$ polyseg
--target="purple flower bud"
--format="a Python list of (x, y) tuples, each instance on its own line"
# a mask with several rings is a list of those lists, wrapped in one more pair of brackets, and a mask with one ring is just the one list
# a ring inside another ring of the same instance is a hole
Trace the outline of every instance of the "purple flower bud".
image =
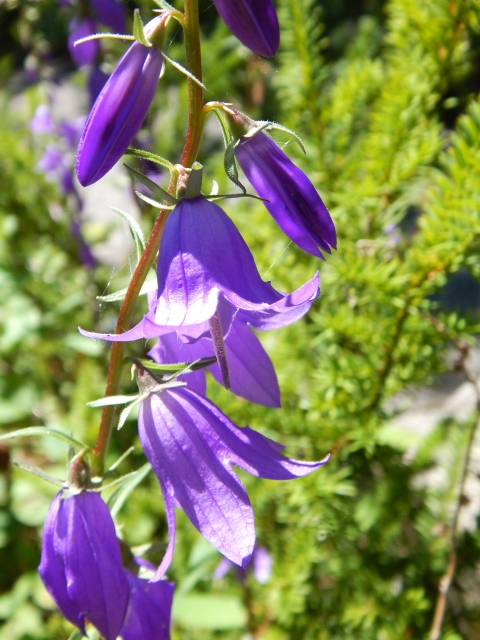
[(272, 0), (213, 0), (218, 12), (225, 23), (232, 32), (243, 44), (254, 52), (265, 57), (271, 57), (275, 55), (278, 49), (280, 36), (279, 25), (274, 5)]
[(121, 34), (125, 32), (125, 15), (124, 6), (116, 0), (91, 0), (91, 3), (100, 22), (106, 25), (116, 33), (120, 33)]
[(326, 207), (309, 179), (265, 133), (261, 132), (249, 138), (242, 138), (234, 153), (244, 173), (260, 197), (266, 199), (265, 206), (279, 226), (292, 241), (307, 252), (322, 258), (321, 250), (331, 254), (331, 248), (336, 248), (336, 234), (334, 224)]
[(163, 57), (159, 50), (154, 47), (149, 48), (136, 41), (126, 52), (103, 88), (94, 105), (88, 118), (79, 143), (76, 160), (76, 169), (79, 182), (84, 186), (91, 185), (105, 175), (122, 156), (142, 125), (153, 98), (162, 67)]
[(127, 571), (126, 575), (130, 586), (130, 598), (126, 618), (120, 633), (122, 640), (170, 640), (170, 633), (169, 633), (174, 584), (164, 580), (152, 583), (138, 577)]
[(93, 64), (99, 50), (99, 44), (98, 40), (91, 40), (75, 46), (74, 43), (81, 38), (87, 37), (96, 33), (95, 23), (89, 18), (78, 21), (75, 17), (70, 24), (70, 32), (68, 40), (68, 47), (71, 58), (77, 66)]
[(106, 505), (97, 493), (84, 491), (64, 498), (61, 492), (54, 497), (44, 524), (43, 543), (39, 573), (48, 591), (64, 616), (85, 634), (85, 624), (86, 618), (99, 630), (106, 640), (115, 640), (123, 624), (129, 599), (129, 586), (123, 567), (113, 521)]
[(29, 128), (32, 133), (45, 134), (54, 134), (54, 127), (49, 108), (46, 104), (43, 104), (38, 106), (36, 110), (32, 119), (29, 124)]

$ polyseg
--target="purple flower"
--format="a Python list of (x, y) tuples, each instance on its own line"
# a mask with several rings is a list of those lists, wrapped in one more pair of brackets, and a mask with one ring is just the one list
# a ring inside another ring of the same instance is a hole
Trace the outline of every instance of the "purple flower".
[[(288, 312), (280, 313), (275, 312), (267, 313), (238, 310), (237, 312), (224, 300), (222, 304), (223, 317), (231, 316), (224, 324), (230, 327), (224, 339), (230, 378), (230, 391), (250, 401), (272, 407), (280, 407), (280, 393), (276, 376), (272, 362), (258, 339), (252, 331), (251, 327), (264, 331), (289, 325), (297, 320), (307, 312), (311, 305), (310, 300)], [(149, 354), (159, 364), (169, 364), (179, 362), (191, 362), (198, 359), (215, 355), (214, 345), (210, 335), (203, 336), (197, 340), (191, 340), (187, 337), (177, 333), (170, 333), (160, 337)], [(189, 388), (205, 396), (206, 387), (204, 370), (198, 370), (182, 377)], [(216, 363), (208, 368), (220, 385), (224, 382), (219, 365)]]
[(232, 562), (245, 568), (251, 557), (255, 542), (254, 518), (252, 508), (244, 488), (232, 469), (232, 464), (258, 477), (280, 480), (291, 479), (309, 474), (325, 463), (328, 458), (318, 462), (302, 462), (289, 459), (281, 455), (282, 446), (247, 427), (240, 428), (234, 424), (214, 405), (205, 398), (186, 388), (175, 388), (152, 394), (141, 404), (139, 414), (139, 434), (141, 445), (162, 487), (169, 531), (169, 543), (165, 557), (152, 580), (160, 579), (170, 564), (175, 541), (175, 517), (174, 504), (179, 505), (202, 535)]
[(76, 168), (78, 179), (83, 186), (91, 185), (105, 175), (122, 156), (142, 125), (153, 98), (162, 67), (163, 57), (159, 50), (154, 47), (147, 47), (136, 41), (125, 53), (100, 93), (89, 115), (78, 146), (76, 161)]
[(78, 40), (92, 35), (96, 33), (96, 29), (94, 21), (89, 18), (85, 18), (81, 20), (74, 18), (70, 24), (70, 32), (68, 40), (68, 47), (71, 58), (77, 66), (93, 64), (98, 53), (99, 49), (99, 44), (98, 40), (93, 40), (82, 43), (76, 46), (74, 43)]
[(278, 49), (280, 36), (279, 25), (274, 5), (272, 0), (213, 0), (218, 12), (225, 23), (235, 36), (247, 47), (258, 54), (267, 57), (274, 56)]
[[(268, 582), (271, 576), (273, 562), (273, 558), (265, 548), (256, 545), (254, 549), (252, 557), (253, 573), (255, 580), (260, 584), (264, 584)], [(223, 557), (212, 574), (213, 580), (220, 580), (229, 572), (231, 568), (234, 568), (237, 579), (242, 583), (245, 581), (246, 574), (248, 570), (243, 569), (235, 565), (229, 560)]]
[[(249, 248), (233, 223), (218, 205), (200, 197), (181, 201), (168, 217), (160, 246), (157, 275), (158, 279), (158, 294), (145, 317), (136, 327), (122, 334), (104, 334), (81, 331), (84, 335), (111, 341), (128, 341), (143, 338), (152, 338), (175, 331), (196, 339), (208, 334), (212, 317), (219, 314), (224, 334), (228, 334), (232, 316), (231, 308), (260, 313), (267, 316), (288, 312), (315, 299), (319, 294), (318, 274), (291, 294), (282, 294), (275, 290), (269, 282), (262, 281)], [(228, 301), (230, 306), (221, 304), (222, 300)]]
[(236, 157), (244, 173), (261, 198), (266, 199), (265, 206), (279, 226), (292, 241), (307, 252), (322, 258), (321, 250), (331, 254), (331, 248), (336, 248), (336, 234), (334, 224), (326, 207), (309, 179), (265, 133), (261, 132), (249, 138), (242, 138), (235, 151)]
[(38, 106), (36, 110), (32, 119), (29, 124), (29, 128), (33, 133), (44, 134), (53, 134), (55, 129), (48, 106), (45, 104), (43, 104)]
[(126, 571), (127, 578), (130, 586), (130, 597), (125, 621), (120, 633), (122, 640), (170, 640), (170, 630), (171, 609), (173, 596), (174, 584), (163, 580), (155, 583), (149, 582), (134, 575), (130, 572)]
[(85, 622), (88, 618), (107, 640), (115, 640), (124, 622), (129, 596), (129, 586), (123, 568), (114, 525), (109, 510), (98, 494), (86, 491), (77, 494), (63, 497), (61, 492), (55, 496), (49, 509), (44, 526), (43, 543), (39, 573), (48, 591), (64, 616), (85, 634)]
[(91, 0), (91, 3), (100, 22), (106, 25), (116, 33), (121, 34), (125, 32), (125, 15), (124, 6), (116, 0)]

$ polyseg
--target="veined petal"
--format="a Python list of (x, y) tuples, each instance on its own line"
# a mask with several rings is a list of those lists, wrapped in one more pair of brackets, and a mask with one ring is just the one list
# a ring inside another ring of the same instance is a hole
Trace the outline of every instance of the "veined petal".
[(138, 131), (144, 120), (153, 98), (163, 63), (163, 56), (156, 47), (146, 47), (136, 41), (125, 53), (100, 93), (89, 115), (78, 146), (76, 161), (76, 169), (78, 178), (83, 187), (92, 184), (105, 175), (122, 156)]
[(272, 0), (213, 0), (218, 12), (225, 23), (235, 36), (247, 47), (258, 54), (267, 57), (274, 56), (278, 49), (280, 36), (278, 20)]
[(250, 138), (242, 138), (234, 153), (247, 178), (260, 196), (266, 200), (265, 206), (279, 226), (292, 241), (307, 252), (322, 258), (321, 250), (331, 254), (331, 248), (336, 248), (336, 234), (334, 224), (326, 207), (309, 179), (288, 157), (267, 134), (261, 132)]
[(228, 558), (238, 565), (246, 566), (253, 550), (255, 538), (253, 512), (247, 495), (241, 483), (226, 463), (224, 447), (217, 437), (216, 442), (210, 436), (210, 414), (201, 401), (201, 397), (183, 388), (181, 393), (164, 393), (152, 396), (141, 404), (139, 415), (139, 436), (144, 451), (163, 487), (171, 486), (177, 503), (181, 506), (200, 533)]
[(127, 571), (126, 573), (130, 588), (130, 598), (125, 622), (120, 633), (122, 640), (170, 640), (170, 633), (169, 633), (174, 584), (163, 580), (155, 583), (142, 579)]

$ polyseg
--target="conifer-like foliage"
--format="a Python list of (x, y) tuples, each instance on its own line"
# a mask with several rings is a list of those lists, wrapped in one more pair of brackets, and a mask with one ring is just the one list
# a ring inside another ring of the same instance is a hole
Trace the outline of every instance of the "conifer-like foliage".
[[(177, 583), (173, 636), (174, 640), (239, 640), (248, 634), (256, 640), (393, 640), (429, 637), (442, 578), (447, 571), (453, 534), (457, 568), (449, 592), (441, 638), (474, 640), (480, 636), (480, 536), (477, 526), (453, 532), (456, 505), (468, 506), (460, 491), (467, 449), (479, 419), (478, 408), (461, 421), (451, 418), (417, 431), (397, 426), (394, 415), (412, 403), (411, 389), (437, 384), (438, 376), (456, 364), (459, 378), (473, 375), (464, 360), (478, 333), (480, 261), (480, 2), (476, 0), (390, 0), (374, 3), (343, 3), (330, 0), (278, 0), (277, 5), (282, 32), (280, 52), (271, 64), (251, 57), (233, 41), (205, 3), (203, 19), (209, 38), (204, 54), (207, 86), (219, 100), (234, 100), (297, 131), (305, 144), (307, 155), (285, 138), (285, 150), (309, 175), (331, 211), (339, 235), (338, 248), (320, 267), (322, 295), (301, 323), (261, 337), (278, 371), (283, 407), (279, 410), (265, 409), (233, 397), (209, 380), (209, 396), (230, 416), (287, 445), (288, 455), (316, 461), (331, 451), (331, 460), (321, 471), (294, 483), (278, 483), (242, 476), (255, 509), (258, 542), (274, 557), (270, 581), (259, 585), (251, 571), (238, 580), (232, 571), (218, 581), (211, 577), (221, 557), (198, 538), (184, 517), (179, 516), (177, 549), (171, 576)], [(106, 355), (97, 344), (97, 360), (84, 359), (85, 344), (71, 336), (71, 310), (81, 314), (76, 325), (99, 311), (95, 298), (108, 283), (105, 268), (95, 270), (95, 285), (86, 285), (65, 225), (53, 221), (45, 209), (61, 197), (35, 173), (19, 117), (10, 111), (0, 126), (0, 279), (8, 294), (0, 308), (0, 366), (5, 378), (0, 384), (0, 422), (7, 429), (38, 424), (74, 428), (80, 437), (92, 429), (96, 419), (83, 403), (103, 393), (98, 364)], [(6, 449), (0, 449), (0, 468), (6, 489), (0, 496), (0, 602), (1, 640), (66, 638), (72, 627), (60, 620), (33, 576), (38, 562), (38, 528), (52, 492), (34, 484), (38, 499), (30, 509), (24, 476), (8, 464)], [(254, 252), (259, 268), (281, 291), (289, 291), (312, 276), (319, 263), (292, 245), (266, 215), (261, 203), (237, 200), (228, 210)], [(164, 541), (166, 526), (160, 494), (147, 477), (119, 515), (129, 545), (141, 545), (152, 537)], [(185, 102), (184, 82), (167, 69), (165, 93), (156, 99), (160, 120), (151, 119), (152, 145), (162, 156), (176, 151), (178, 128), (175, 105)], [(25, 459), (58, 460), (58, 452), (32, 442), (22, 452)], [(217, 133), (208, 131), (201, 151), (223, 163)], [(137, 441), (134, 422), (128, 421), (121, 434), (122, 451)], [(116, 311), (102, 305), (99, 312), (106, 327)], [(78, 384), (74, 393), (72, 381), (80, 378), (91, 386), (84, 398)], [(470, 458), (465, 476), (472, 481), (479, 469)], [(138, 468), (142, 457), (136, 453), (123, 465)], [(470, 287), (463, 299), (455, 295), (465, 281)], [(35, 198), (30, 198), (25, 182), (35, 183)], [(51, 3), (40, 1), (38, 11), (48, 11)], [(64, 302), (51, 302), (60, 288)]]

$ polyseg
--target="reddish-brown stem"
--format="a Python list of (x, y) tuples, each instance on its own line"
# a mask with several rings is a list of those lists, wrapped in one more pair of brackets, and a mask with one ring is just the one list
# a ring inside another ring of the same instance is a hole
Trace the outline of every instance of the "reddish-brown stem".
[[(115, 333), (122, 333), (130, 328), (136, 303), (142, 286), (156, 256), (168, 213), (166, 210), (161, 210), (152, 230), (151, 234), (132, 278), (118, 316)], [(188, 78), (188, 115), (186, 137), (180, 163), (185, 167), (191, 167), (197, 156), (202, 134), (204, 120), (203, 107), (203, 92), (199, 84)], [(202, 80), (198, 0), (184, 0), (184, 32), (187, 68), (198, 80)], [(93, 457), (92, 474), (99, 477), (103, 474), (106, 456), (112, 434), (115, 414), (115, 406), (105, 406), (102, 411), (102, 415)], [(125, 343), (114, 342), (111, 349), (105, 396), (117, 395), (121, 382)], [(168, 192), (173, 193), (176, 181), (171, 180)]]

